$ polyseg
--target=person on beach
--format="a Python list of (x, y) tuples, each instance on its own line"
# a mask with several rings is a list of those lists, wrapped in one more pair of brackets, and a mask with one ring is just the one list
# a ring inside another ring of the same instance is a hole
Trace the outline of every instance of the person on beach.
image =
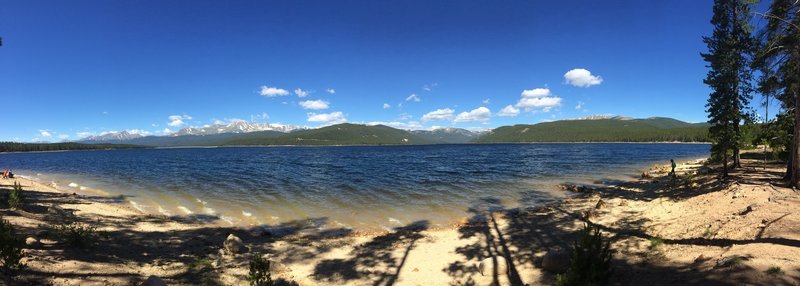
[(671, 165), (671, 169), (672, 167), (670, 174), (673, 178), (674, 177), (676, 176), (675, 172), (676, 164), (674, 160), (675, 159), (670, 159)]

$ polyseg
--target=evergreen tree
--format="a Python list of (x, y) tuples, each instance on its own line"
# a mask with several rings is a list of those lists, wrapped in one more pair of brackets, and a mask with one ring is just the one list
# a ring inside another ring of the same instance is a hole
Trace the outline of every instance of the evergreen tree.
[(746, 109), (750, 100), (752, 73), (750, 67), (750, 61), (754, 44), (749, 23), (751, 18), (750, 8), (752, 3), (742, 0), (714, 0), (713, 15), (711, 22), (714, 26), (712, 36), (702, 38), (708, 48), (708, 53), (701, 54), (710, 69), (704, 82), (711, 87), (712, 92), (706, 105), (710, 123), (709, 134), (713, 141), (712, 150), (713, 156), (721, 160), (723, 164), (723, 177), (728, 175), (728, 161), (729, 151), (733, 154), (733, 167), (740, 167), (739, 156), (739, 150), (743, 143), (740, 123), (747, 117)]
[(785, 149), (791, 154), (787, 161), (786, 179), (790, 180), (792, 186), (800, 187), (800, 138), (792, 135), (800, 133), (800, 113), (794, 111), (800, 106), (800, 94), (797, 89), (800, 84), (800, 24), (800, 2), (793, 0), (773, 0), (770, 4), (767, 14), (756, 13), (769, 20), (759, 33), (761, 41), (760, 48), (756, 58), (756, 66), (771, 76), (759, 81), (759, 88), (763, 93), (774, 95), (776, 99), (780, 101), (783, 111), (779, 118), (793, 118), (791, 124), (781, 124), (785, 129), (775, 137), (791, 137), (792, 141), (786, 141)]

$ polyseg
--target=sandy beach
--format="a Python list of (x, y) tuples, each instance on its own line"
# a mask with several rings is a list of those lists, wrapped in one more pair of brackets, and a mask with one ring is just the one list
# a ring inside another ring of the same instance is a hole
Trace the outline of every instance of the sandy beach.
[[(234, 227), (202, 223), (198, 217), (168, 217), (142, 214), (120, 198), (80, 196), (61, 192), (46, 185), (22, 178), (0, 180), (0, 214), (15, 226), (20, 236), (35, 239), (26, 247), (23, 262), (27, 266), (13, 276), (3, 276), (3, 282), (10, 285), (139, 285), (152, 274), (172, 285), (247, 285), (248, 261), (252, 255), (266, 256), (273, 262), (272, 277), (290, 285), (548, 285), (554, 284), (555, 274), (542, 268), (542, 257), (549, 251), (569, 248), (578, 229), (586, 222), (595, 223), (612, 242), (614, 275), (611, 283), (616, 285), (800, 285), (800, 218), (796, 211), (800, 206), (800, 195), (790, 188), (781, 187), (782, 164), (765, 165), (756, 159), (744, 159), (744, 168), (733, 172), (731, 178), (720, 182), (714, 169), (704, 166), (699, 161), (681, 162), (676, 178), (669, 177), (664, 166), (653, 166), (640, 180), (607, 182), (601, 187), (586, 190), (560, 202), (533, 209), (516, 209), (503, 206), (498, 198), (482, 198), (473, 205), (464, 221), (448, 229), (432, 229), (427, 221), (419, 221), (381, 233), (354, 232), (348, 229), (321, 229), (327, 222), (323, 217), (255, 228)], [(97, 227), (86, 247), (68, 246), (53, 230), (57, 225), (75, 222)], [(27, 194), (27, 205), (21, 210), (9, 209), (5, 199), (14, 182), (20, 183)], [(502, 261), (499, 256), (508, 261), (508, 273), (482, 275), (476, 266), (482, 261)], [(224, 252), (223, 243), (231, 233), (240, 238), (246, 247), (237, 253)], [(765, 272), (777, 266), (781, 271)]]

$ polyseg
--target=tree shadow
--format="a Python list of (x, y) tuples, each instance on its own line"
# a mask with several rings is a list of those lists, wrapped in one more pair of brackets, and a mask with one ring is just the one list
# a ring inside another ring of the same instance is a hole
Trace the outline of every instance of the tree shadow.
[(393, 285), (397, 282), (400, 273), (411, 251), (415, 248), (416, 243), (425, 236), (421, 233), (429, 228), (429, 221), (418, 221), (402, 227), (395, 228), (391, 232), (378, 236), (363, 244), (356, 246), (351, 252), (351, 257), (344, 259), (328, 259), (321, 261), (315, 266), (313, 274), (314, 278), (331, 284), (341, 283), (352, 280), (370, 280), (371, 285)]

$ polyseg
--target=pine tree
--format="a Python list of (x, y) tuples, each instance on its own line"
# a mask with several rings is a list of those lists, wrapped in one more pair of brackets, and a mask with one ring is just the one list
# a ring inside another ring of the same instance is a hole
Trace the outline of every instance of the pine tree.
[(710, 123), (709, 134), (713, 141), (712, 154), (723, 162), (723, 176), (727, 176), (729, 170), (728, 161), (729, 151), (733, 154), (733, 167), (740, 167), (739, 156), (739, 149), (743, 143), (740, 123), (747, 117), (746, 109), (752, 96), (750, 61), (754, 44), (749, 23), (751, 16), (750, 8), (752, 4), (748, 1), (740, 0), (715, 0), (711, 22), (714, 27), (712, 36), (702, 38), (708, 48), (708, 53), (701, 54), (710, 69), (704, 82), (711, 87), (712, 92), (706, 105)]
[(791, 136), (800, 133), (800, 113), (794, 111), (800, 106), (800, 93), (798, 89), (800, 82), (800, 33), (800, 2), (793, 0), (773, 0), (770, 4), (768, 12), (764, 14), (756, 13), (769, 21), (759, 34), (761, 39), (760, 49), (756, 58), (756, 65), (762, 70), (766, 69), (773, 76), (758, 83), (762, 92), (772, 94), (781, 102), (783, 113), (779, 116), (789, 116), (793, 118), (794, 124), (782, 124), (786, 127), (785, 134), (793, 138), (791, 142), (787, 147), (791, 154), (787, 163), (786, 179), (790, 180), (792, 186), (800, 187), (800, 144), (798, 136)]

